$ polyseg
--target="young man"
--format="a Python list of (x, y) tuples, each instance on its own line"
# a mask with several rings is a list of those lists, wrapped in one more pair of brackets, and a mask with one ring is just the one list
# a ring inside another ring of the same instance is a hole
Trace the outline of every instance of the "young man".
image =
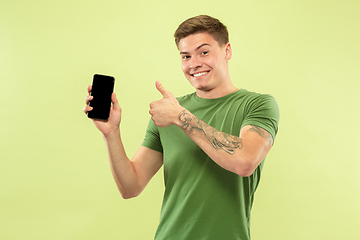
[[(201, 15), (187, 20), (180, 25), (175, 33), (175, 40), (182, 59), (182, 69), (187, 79), (195, 89), (194, 93), (178, 98), (156, 81), (156, 87), (163, 96), (163, 98), (150, 104), (151, 119), (143, 143), (131, 160), (126, 155), (120, 136), (121, 109), (114, 93), (112, 97), (113, 104), (108, 122), (92, 120), (103, 134), (107, 147), (113, 176), (120, 192), (125, 199), (139, 195), (160, 167), (164, 164), (165, 190), (160, 221), (155, 238), (156, 240), (171, 239), (181, 240), (196, 239), (210, 240), (215, 239), (238, 239), (245, 240), (250, 239), (250, 213), (255, 191), (258, 185), (264, 160), (272, 145), (277, 132), (279, 114), (277, 105), (273, 97), (236, 88), (231, 82), (228, 69), (228, 62), (232, 55), (226, 27), (218, 20), (209, 16)], [(87, 104), (93, 99), (88, 95), (86, 102), (85, 113), (92, 110)], [(89, 85), (88, 92), (92, 89)]]

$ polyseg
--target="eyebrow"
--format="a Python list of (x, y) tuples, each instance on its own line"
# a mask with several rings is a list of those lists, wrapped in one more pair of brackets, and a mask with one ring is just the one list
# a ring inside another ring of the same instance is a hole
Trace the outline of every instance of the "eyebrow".
[[(204, 46), (208, 45), (209, 46), (211, 45), (207, 43), (204, 43), (202, 44), (195, 49), (198, 50)], [(180, 52), (180, 54), (190, 54), (187, 52)]]

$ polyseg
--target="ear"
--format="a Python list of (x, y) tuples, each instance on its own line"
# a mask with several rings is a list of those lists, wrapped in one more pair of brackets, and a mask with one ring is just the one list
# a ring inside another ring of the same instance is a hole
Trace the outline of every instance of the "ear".
[(225, 49), (226, 59), (229, 60), (230, 60), (232, 56), (232, 52), (230, 43), (226, 43), (225, 45)]

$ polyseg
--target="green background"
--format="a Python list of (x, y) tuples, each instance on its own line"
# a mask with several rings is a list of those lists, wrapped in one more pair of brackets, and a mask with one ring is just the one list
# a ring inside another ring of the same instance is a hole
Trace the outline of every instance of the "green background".
[(253, 91), (271, 94), (277, 99), (281, 114), (278, 136), (265, 164), (261, 183), (256, 194), (251, 224), (253, 240), (320, 240), (358, 239), (360, 216), (360, 181), (357, 175), (360, 167), (359, 140), (360, 38), (359, 1), (342, 0), (294, 1), (276, 0), (242, 1), (200, 1), (194, 0), (172, 1), (148, 0), (120, 1), (110, 0), (94, 1), (11, 1), (1, 0), (0, 11), (0, 239), (8, 240), (15, 239), (87, 239), (152, 239), (157, 226), (163, 191), (162, 170), (155, 176), (141, 195), (135, 199), (123, 200), (117, 190), (109, 169), (106, 151), (101, 135), (83, 113), (87, 85), (91, 84), (94, 72), (116, 76), (116, 91), (123, 110), (122, 135), (128, 155), (132, 156), (141, 144), (149, 117), (149, 102), (162, 98), (155, 88), (155, 81), (160, 80), (167, 89), (179, 96), (194, 91), (182, 74), (180, 58), (173, 39), (173, 32), (184, 19), (201, 14), (208, 14), (220, 19), (228, 26), (233, 53), (230, 63), (230, 73), (235, 86)]

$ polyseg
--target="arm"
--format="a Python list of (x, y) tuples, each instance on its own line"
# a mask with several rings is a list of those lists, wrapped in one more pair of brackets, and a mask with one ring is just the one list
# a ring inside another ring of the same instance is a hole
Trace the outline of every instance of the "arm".
[(227, 170), (235, 173), (241, 176), (250, 176), (265, 157), (271, 148), (273, 140), (271, 134), (265, 130), (257, 126), (247, 125), (242, 128), (238, 137), (225, 133), (219, 131), (205, 123), (193, 115), (188, 110), (184, 109), (179, 113), (176, 125), (182, 129), (186, 135), (190, 137), (208, 156), (220, 166)]
[(118, 189), (121, 193), (122, 197), (126, 199), (138, 196), (143, 190), (151, 179), (160, 168), (162, 165), (163, 154), (143, 146), (139, 148), (131, 160), (127, 157), (120, 135), (120, 130), (103, 136), (106, 144), (109, 157), (109, 160), (111, 171)]
[[(108, 121), (92, 120), (97, 128), (102, 132), (104, 140), (106, 144), (109, 157), (110, 167), (116, 184), (123, 198), (125, 199), (134, 197), (140, 194), (150, 180), (160, 168), (162, 165), (162, 153), (150, 149), (142, 146), (138, 150), (135, 154), (132, 159), (129, 159), (126, 154), (121, 138), (120, 131), (121, 109), (115, 94), (113, 92), (112, 99), (112, 105)], [(85, 114), (93, 109), (87, 104), (94, 98), (90, 95), (86, 97), (86, 105), (83, 110)], [(88, 94), (92, 90), (90, 85), (88, 88)]]
[(182, 129), (186, 135), (190, 137), (211, 159), (224, 169), (235, 173), (241, 176), (250, 176), (265, 157), (271, 148), (273, 140), (271, 134), (259, 127), (248, 125), (244, 126), (240, 131), (239, 136), (230, 135), (219, 131), (200, 120), (190, 112), (179, 104), (176, 98), (158, 82), (156, 86), (163, 96), (163, 99), (150, 104), (150, 113), (156, 126), (161, 127), (166, 127), (172, 125), (176, 125)]

